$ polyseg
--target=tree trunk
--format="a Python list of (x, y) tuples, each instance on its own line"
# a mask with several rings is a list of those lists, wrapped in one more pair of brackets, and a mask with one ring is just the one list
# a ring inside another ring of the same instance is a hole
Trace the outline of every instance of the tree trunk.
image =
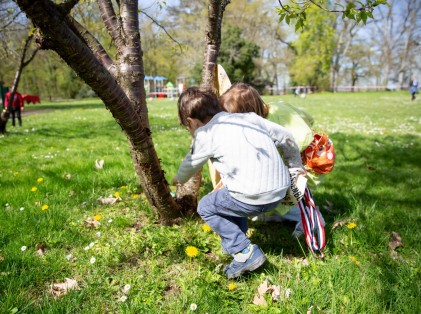
[(119, 15), (113, 10), (112, 0), (98, 0), (102, 17), (109, 33), (118, 51), (116, 61), (112, 60), (102, 46), (79, 24), (68, 15), (70, 11), (77, 1), (71, 0), (61, 4), (56, 4), (49, 0), (14, 0), (31, 20), (37, 29), (37, 41), (42, 48), (55, 51), (93, 90), (101, 99), (116, 121), (120, 125), (128, 140), (135, 170), (141, 185), (151, 207), (158, 212), (162, 223), (167, 224), (182, 216), (182, 209), (171, 196), (169, 187), (162, 170), (153, 143), (149, 126), (144, 87), (144, 76), (140, 36), (138, 28), (138, 5), (137, 0), (125, 0), (119, 1)]

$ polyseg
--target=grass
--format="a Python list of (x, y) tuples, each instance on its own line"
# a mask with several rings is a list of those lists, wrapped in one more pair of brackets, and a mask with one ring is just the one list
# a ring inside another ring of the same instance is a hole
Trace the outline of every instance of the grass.
[[(139, 188), (129, 154), (127, 141), (110, 114), (98, 100), (51, 103), (27, 107), (26, 114), (21, 128), (8, 125), (9, 135), (0, 138), (0, 313), (189, 313), (191, 303), (197, 304), (197, 313), (419, 313), (421, 309), (420, 293), (421, 151), (421, 101), (411, 102), (407, 93), (374, 93), (318, 94), (302, 98), (288, 96), (264, 98), (269, 102), (286, 101), (307, 111), (315, 117), (315, 131), (327, 131), (334, 142), (337, 157), (334, 171), (328, 175), (313, 194), (327, 222), (326, 258), (322, 261), (311, 258), (305, 243), (291, 238), (294, 226), (287, 223), (249, 223), (252, 242), (259, 243), (269, 260), (260, 270), (234, 281), (225, 279), (222, 269), (230, 260), (221, 250), (219, 239), (215, 234), (204, 229), (200, 218), (185, 219), (181, 225), (166, 227), (158, 224)], [(177, 123), (175, 100), (153, 100), (148, 104), (155, 146), (169, 182), (175, 174), (178, 166), (190, 144), (190, 136)], [(266, 278), (270, 284), (280, 285), (281, 299), (274, 302), (266, 292), (267, 308), (254, 305), (253, 300), (259, 286)], [(50, 293), (52, 284), (64, 282), (65, 278), (76, 279), (79, 288), (56, 298)], [(393, 251), (388, 245), (393, 231), (402, 237), (402, 244)], [(101, 205), (97, 198), (119, 195), (122, 200), (114, 204)], [(195, 246), (200, 251), (197, 257), (188, 257), (185, 252), (186, 246)], [(212, 188), (205, 170), (202, 195)], [(85, 221), (89, 218), (99, 220), (100, 226), (91, 229)], [(103, 159), (105, 163), (100, 171), (94, 167), (95, 161)], [(347, 222), (355, 222), (356, 228), (348, 228)], [(128, 283), (131, 288), (126, 294), (123, 290)], [(128, 300), (120, 302), (125, 294)]]

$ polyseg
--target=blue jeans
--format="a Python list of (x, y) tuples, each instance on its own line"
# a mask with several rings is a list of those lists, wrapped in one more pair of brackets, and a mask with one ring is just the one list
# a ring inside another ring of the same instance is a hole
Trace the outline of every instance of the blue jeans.
[(246, 235), (247, 229), (247, 217), (252, 217), (271, 210), (275, 208), (281, 201), (281, 200), (269, 204), (257, 205), (252, 205), (241, 202), (235, 199), (230, 194), (225, 187), (217, 191), (210, 193), (201, 199), (198, 205), (198, 213), (202, 218), (221, 238), (223, 248), (228, 254), (232, 255), (239, 252), (248, 246), (251, 242)]

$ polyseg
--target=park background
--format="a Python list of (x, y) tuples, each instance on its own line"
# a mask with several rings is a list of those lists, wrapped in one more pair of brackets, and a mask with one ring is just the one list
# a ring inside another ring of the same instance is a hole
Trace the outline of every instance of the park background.
[[(419, 100), (412, 102), (406, 89), (409, 78), (418, 70), (419, 18), (408, 29), (395, 12), (403, 12), (419, 1), (408, 1), (403, 5), (396, 5), (373, 13), (377, 18), (359, 31), (361, 46), (375, 52), (358, 77), (363, 86), (380, 86), (389, 92), (335, 93), (322, 91), (335, 91), (331, 76), (335, 54), (328, 35), (337, 40), (341, 30), (327, 27), (332, 16), (314, 11), (316, 29), (295, 33), (275, 19), (278, 29), (288, 33), (280, 41), (295, 37), (305, 42), (295, 44), (297, 55), (290, 55), (291, 49), (271, 40), (274, 47), (288, 49), (275, 55), (285, 57), (269, 65), (264, 56), (272, 55), (260, 47), (261, 61), (256, 53), (249, 61), (245, 70), (229, 74), (233, 81), (247, 78), (259, 88), (259, 72), (279, 80), (276, 86), (279, 93), (293, 86), (317, 86), (316, 91), (299, 98), (289, 95), (264, 97), (268, 103), (288, 102), (310, 113), (315, 119), (315, 131), (327, 131), (334, 141), (337, 154), (337, 166), (315, 192), (315, 198), (325, 216), (328, 241), (325, 261), (314, 260), (303, 242), (291, 239), (292, 226), (288, 224), (252, 224), (251, 229), (253, 241), (260, 243), (270, 262), (259, 271), (237, 281), (226, 281), (221, 270), (228, 260), (219, 247), (219, 239), (197, 218), (186, 218), (180, 225), (162, 226), (139, 188), (124, 135), (104, 106), (80, 80), (52, 53), (41, 51), (23, 71), (20, 92), (41, 95), (42, 104), (28, 105), (25, 111), (23, 128), (8, 128), (9, 134), (0, 138), (2, 146), (0, 180), (1, 185), (0, 256), (0, 307), (6, 313), (180, 313), (195, 311), (205, 313), (418, 313), (420, 308), (420, 235), (419, 231), (420, 215), (420, 111)], [(190, 139), (177, 123), (175, 100), (151, 98), (147, 101), (154, 144), (167, 179), (171, 179), (190, 144)], [(144, 44), (156, 42), (156, 46), (145, 49), (145, 73), (174, 80), (181, 74), (188, 73), (190, 83), (203, 57), (200, 34), (185, 45), (183, 53), (177, 52), (177, 44), (162, 35), (162, 27), (157, 27), (156, 32), (145, 32), (142, 36), (157, 34)], [(240, 30), (251, 34), (233, 35), (233, 40), (247, 40), (227, 47), (248, 47), (249, 54), (260, 37), (249, 37), (261, 23), (273, 20), (268, 18), (272, 10), (264, 11), (243, 3), (243, 11), (232, 18), (236, 25), (245, 18)], [(18, 46), (17, 33), (2, 32), (2, 37), (8, 34), (6, 66), (1, 78), (8, 82), (13, 79), (22, 46)], [(205, 12), (202, 1), (180, 5), (184, 14), (177, 23), (190, 20), (191, 24), (183, 25), (186, 38), (192, 36)], [(345, 52), (339, 60), (338, 82), (352, 87), (352, 61)], [(89, 9), (88, 2), (81, 2), (80, 17), (90, 24), (99, 19)], [(280, 296), (274, 297), (261, 286), (267, 281), (271, 287), (279, 287)], [(210, 181), (205, 171), (201, 194), (211, 191)], [(75, 289), (62, 290), (66, 277), (76, 281)], [(390, 41), (378, 39), (385, 28), (389, 30), (399, 24), (404, 28), (386, 32)], [(389, 41), (392, 48), (388, 64), (383, 48)], [(268, 306), (255, 305), (258, 290)], [(367, 41), (370, 30), (380, 42), (373, 50), (376, 41)], [(262, 93), (275, 93), (270, 84), (261, 89)], [(188, 246), (197, 248), (197, 255), (185, 252)], [(404, 54), (402, 38), (412, 48)], [(339, 27), (343, 21), (335, 16), (333, 24)], [(154, 29), (156, 24), (149, 22), (141, 27)], [(352, 46), (355, 37), (350, 32), (348, 43)], [(261, 12), (267, 12), (260, 21), (255, 16)], [(100, 37), (103, 28), (94, 26)], [(160, 8), (151, 7), (161, 17)], [(13, 11), (0, 11), (14, 17)], [(246, 71), (251, 68), (253, 73), (249, 78)], [(30, 71), (37, 61), (40, 67)], [(405, 63), (400, 63), (404, 55), (408, 56)], [(163, 21), (172, 22), (165, 14)], [(281, 79), (288, 70), (288, 78)]]

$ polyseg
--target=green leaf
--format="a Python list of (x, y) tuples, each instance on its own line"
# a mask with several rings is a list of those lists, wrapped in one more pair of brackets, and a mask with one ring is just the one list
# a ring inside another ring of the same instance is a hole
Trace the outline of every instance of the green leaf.
[(360, 13), (360, 17), (364, 24), (366, 24), (367, 20), (367, 15), (366, 11), (361, 11)]

